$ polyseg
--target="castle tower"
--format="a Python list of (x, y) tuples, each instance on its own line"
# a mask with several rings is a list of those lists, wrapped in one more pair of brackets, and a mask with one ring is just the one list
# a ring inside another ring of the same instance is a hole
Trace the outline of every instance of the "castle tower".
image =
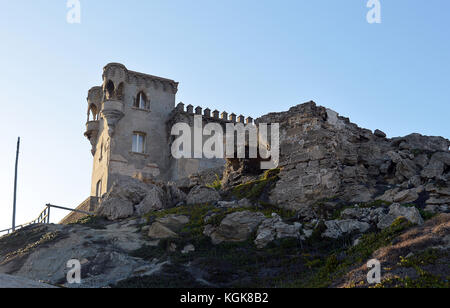
[(172, 80), (131, 71), (121, 64), (112, 63), (105, 66), (103, 70), (103, 85), (89, 90), (87, 99), (88, 103), (88, 117), (85, 134), (92, 146), (92, 153), (94, 158), (91, 191), (91, 196), (100, 196), (108, 190), (114, 181), (114, 176), (121, 175), (151, 177), (165, 179), (169, 177), (170, 159), (169, 137), (166, 127), (166, 123), (175, 107), (175, 98), (179, 84)]

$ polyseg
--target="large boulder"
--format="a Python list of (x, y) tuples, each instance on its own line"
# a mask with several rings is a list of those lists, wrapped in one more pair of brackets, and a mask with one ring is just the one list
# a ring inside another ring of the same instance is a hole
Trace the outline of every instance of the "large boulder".
[(419, 194), (422, 190), (423, 192), (423, 187), (421, 188), (415, 188), (398, 192), (394, 197), (393, 200), (393, 202), (400, 203), (410, 203), (415, 201), (419, 198)]
[(274, 213), (271, 218), (265, 219), (261, 224), (258, 229), (257, 234), (255, 241), (255, 245), (259, 248), (264, 248), (268, 244), (276, 239), (291, 238), (299, 238), (300, 234), (301, 224), (296, 222), (294, 225), (290, 225), (283, 222), (280, 216)]
[(377, 208), (360, 208), (354, 207), (356, 208), (348, 208), (344, 210), (341, 214), (341, 218), (345, 220), (356, 220), (372, 224), (377, 224), (380, 218), (381, 217), (385, 215), (384, 213), (385, 209), (381, 207)]
[(397, 203), (391, 205), (389, 209), (389, 213), (381, 218), (377, 226), (380, 229), (385, 229), (391, 226), (396, 219), (400, 217), (404, 217), (410, 222), (414, 224), (421, 225), (425, 222), (424, 221), (419, 212), (417, 208), (413, 207), (405, 207)]
[(220, 200), (220, 195), (215, 189), (205, 186), (196, 186), (190, 191), (187, 197), (187, 204), (191, 205), (202, 204), (213, 204)]
[(177, 215), (173, 214), (175, 215), (170, 215), (160, 218), (156, 219), (156, 223), (157, 222), (161, 224), (175, 232), (178, 231), (184, 226), (189, 223), (190, 220), (188, 216), (182, 215)]
[(264, 220), (265, 216), (261, 213), (257, 212), (243, 211), (241, 212), (237, 212), (227, 215), (222, 221), (218, 227), (214, 227), (211, 225), (206, 226), (205, 229), (204, 234), (211, 237), (213, 244), (219, 244), (223, 242), (241, 242), (247, 240), (250, 236), (256, 229), (260, 223)]
[(148, 236), (151, 238), (156, 239), (160, 239), (175, 238), (179, 236), (173, 231), (159, 222), (154, 222), (150, 227), (148, 231)]
[(387, 202), (394, 202), (394, 199), (399, 192), (400, 192), (400, 188), (394, 188), (392, 189), (386, 190), (383, 195), (380, 196), (375, 199), (377, 200), (381, 200)]
[(187, 201), (186, 200), (187, 195), (181, 190), (179, 188), (175, 183), (171, 182), (169, 182), (166, 186), (166, 196), (167, 202), (169, 207), (174, 207)]
[(403, 159), (397, 164), (396, 169), (396, 174), (397, 178), (402, 179), (408, 179), (416, 175), (417, 173), (417, 167), (415, 163), (412, 160), (408, 159)]
[(112, 186), (108, 192), (103, 197), (100, 202), (100, 207), (96, 210), (97, 215), (105, 217), (110, 220), (114, 220), (128, 218), (134, 214), (135, 205), (137, 207), (138, 214), (145, 214), (147, 209), (153, 207), (159, 209), (163, 207), (163, 192), (155, 185), (149, 185), (137, 179), (126, 176), (120, 176), (116, 175)]
[(337, 239), (345, 235), (349, 235), (353, 233), (363, 233), (369, 230), (371, 226), (367, 223), (354, 220), (333, 220), (331, 221), (326, 221), (324, 226), (328, 227), (322, 235), (322, 237), (326, 238)]
[(164, 192), (161, 188), (155, 185), (149, 185), (146, 196), (139, 204), (135, 206), (136, 214), (139, 215), (145, 215), (151, 211), (155, 211), (163, 209), (167, 207), (167, 203)]
[(385, 191), (383, 195), (376, 198), (378, 200), (380, 200), (393, 203), (411, 203), (415, 201), (419, 198), (419, 194), (424, 190), (423, 186), (419, 186), (414, 188), (405, 190), (401, 190), (401, 188), (396, 188)]
[(117, 197), (112, 197), (107, 195), (107, 197), (103, 199), (99, 207), (96, 212), (97, 215), (104, 217), (112, 221), (127, 218), (132, 216), (134, 212), (133, 204), (131, 201)]
[(442, 176), (444, 172), (446, 167), (450, 166), (450, 152), (436, 152), (432, 157), (428, 165), (423, 169), (421, 173), (422, 177), (429, 179), (438, 178)]
[(139, 204), (146, 196), (150, 187), (145, 183), (135, 178), (130, 177), (126, 176), (121, 176), (115, 175), (115, 180), (109, 192), (108, 191), (109, 196), (118, 197), (127, 200), (131, 202), (135, 205)]
[(177, 215), (170, 215), (163, 217), (157, 218), (155, 222), (151, 225), (148, 231), (148, 236), (154, 239), (159, 239), (174, 238), (178, 237), (177, 232), (183, 228), (190, 220), (189, 217), (182, 215)]
[(439, 151), (448, 151), (450, 145), (450, 141), (442, 137), (429, 136), (425, 136), (415, 133), (404, 137), (394, 138), (392, 140), (392, 145), (397, 146), (401, 149), (412, 150), (421, 150), (434, 152)]

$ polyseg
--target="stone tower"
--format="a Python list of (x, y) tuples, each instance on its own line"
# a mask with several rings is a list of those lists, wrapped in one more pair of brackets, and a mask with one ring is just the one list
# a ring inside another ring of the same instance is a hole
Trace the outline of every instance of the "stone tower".
[(170, 158), (169, 135), (166, 124), (175, 106), (175, 98), (179, 84), (172, 80), (131, 71), (121, 64), (112, 63), (105, 66), (103, 70), (103, 85), (91, 88), (88, 93), (88, 117), (85, 135), (89, 140), (92, 146), (92, 152), (94, 159), (92, 177), (91, 196), (100, 196), (108, 190), (114, 181), (115, 176), (120, 175), (152, 177), (166, 179), (170, 176), (171, 159)]

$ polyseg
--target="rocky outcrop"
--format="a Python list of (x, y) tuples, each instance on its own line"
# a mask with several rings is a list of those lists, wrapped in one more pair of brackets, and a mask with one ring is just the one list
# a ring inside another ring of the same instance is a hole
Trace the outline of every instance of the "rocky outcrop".
[(375, 225), (378, 224), (379, 220), (386, 215), (386, 209), (382, 207), (376, 208), (362, 208), (354, 207), (352, 208), (348, 208), (341, 212), (341, 218), (344, 219), (357, 220), (363, 222), (364, 222)]
[(165, 209), (186, 203), (186, 194), (177, 187), (175, 183), (154, 183), (150, 182), (146, 183), (141, 180), (135, 178), (124, 176), (115, 176), (116, 180), (109, 191), (104, 195), (96, 212), (100, 216), (105, 217), (110, 220), (115, 220), (127, 218), (133, 216), (141, 216), (153, 211)]
[(197, 186), (192, 189), (191, 190), (187, 196), (187, 204), (192, 205), (209, 204), (213, 204), (220, 200), (220, 194), (215, 189), (205, 186)]
[(178, 237), (177, 233), (176, 233), (166, 226), (158, 222), (154, 222), (150, 227), (148, 231), (148, 236), (153, 239), (161, 239), (174, 238)]
[[(431, 288), (435, 287), (448, 288), (449, 286), (448, 280), (450, 259), (449, 257), (450, 247), (450, 214), (441, 214), (426, 222), (422, 225), (413, 227), (402, 232), (396, 236), (394, 240), (390, 239), (388, 245), (376, 248), (373, 252), (370, 257), (379, 261), (382, 265), (381, 284), (378, 286), (388, 288), (394, 287), (405, 288)], [(358, 261), (343, 277), (331, 284), (331, 287), (347, 288), (352, 287), (364, 288), (373, 287), (374, 285), (369, 285), (367, 279), (367, 260)]]
[(280, 207), (299, 211), (303, 217), (312, 219), (314, 215), (310, 206), (319, 201), (337, 197), (346, 202), (354, 203), (370, 201), (380, 197), (391, 202), (409, 203), (425, 199), (427, 195), (422, 195), (423, 187), (431, 182), (439, 181), (447, 188), (450, 177), (449, 147), (450, 141), (441, 137), (430, 137), (414, 134), (405, 137), (389, 139), (385, 138), (385, 134), (379, 131), (374, 134), (369, 130), (361, 128), (335, 112), (311, 102), (296, 106), (285, 112), (268, 114), (258, 119), (257, 123), (280, 123), (280, 178), (270, 195), (270, 201)]
[(145, 198), (137, 205), (135, 206), (136, 214), (139, 215), (145, 215), (151, 211), (155, 211), (160, 210), (166, 208), (167, 202), (165, 197), (164, 192), (161, 188), (155, 185), (149, 185)]
[(174, 238), (178, 237), (177, 232), (185, 225), (190, 221), (189, 217), (182, 215), (169, 215), (164, 217), (156, 219), (156, 221), (150, 227), (148, 231), (148, 237), (155, 239), (161, 239)]
[(364, 233), (370, 229), (370, 225), (368, 223), (362, 222), (355, 220), (335, 220), (331, 221), (326, 221), (325, 224), (327, 229), (321, 236), (325, 238), (337, 239), (345, 235), (349, 235), (357, 233), (359, 234)]
[(215, 227), (211, 225), (206, 225), (204, 232), (205, 235), (209, 236), (214, 244), (219, 244), (223, 242), (241, 242), (249, 239), (250, 235), (255, 231), (259, 224), (263, 221), (265, 217), (262, 213), (256, 212), (244, 211), (240, 211), (242, 212), (237, 212), (227, 215), (221, 222), (219, 226)]
[[(136, 277), (155, 272), (161, 269), (162, 264), (149, 262), (131, 256), (131, 253), (146, 244), (146, 238), (139, 232), (139, 227), (144, 221), (140, 219), (129, 219), (112, 223), (107, 221), (91, 225), (37, 225), (22, 229), (11, 235), (0, 239), (0, 274), (8, 274), (36, 281), (42, 281), (52, 285), (60, 285), (70, 288), (97, 288), (106, 287), (119, 281), (131, 277)], [(82, 268), (82, 284), (69, 284), (66, 279), (67, 270), (67, 262), (73, 259), (80, 261)]]
[(119, 197), (115, 197), (109, 194), (107, 194), (97, 211), (97, 215), (104, 217), (112, 221), (127, 218), (132, 216), (134, 212), (134, 207), (132, 202), (128, 200)]
[(166, 186), (166, 197), (169, 207), (173, 207), (181, 205), (185, 203), (187, 195), (173, 182), (169, 182)]
[(398, 204), (392, 204), (389, 209), (389, 214), (382, 216), (377, 225), (379, 229), (385, 229), (392, 225), (395, 220), (400, 217), (405, 217), (410, 223), (421, 225), (424, 221), (416, 207), (405, 207)]
[(21, 277), (14, 276), (2, 274), (0, 274), (0, 288), (15, 288), (13, 289), (23, 288), (28, 289), (26, 288), (37, 289), (41, 289), (56, 288), (56, 287), (46, 284), (38, 282), (28, 279)]
[(292, 225), (287, 224), (283, 222), (280, 216), (274, 213), (272, 214), (272, 218), (266, 219), (262, 222), (258, 229), (255, 241), (254, 240), (255, 245), (259, 248), (263, 248), (267, 246), (271, 242), (277, 239), (292, 238), (300, 238), (300, 230), (302, 226), (299, 222)]

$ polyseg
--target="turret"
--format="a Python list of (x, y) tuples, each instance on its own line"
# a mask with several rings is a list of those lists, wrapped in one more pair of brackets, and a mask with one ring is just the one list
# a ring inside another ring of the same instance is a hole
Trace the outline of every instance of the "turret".
[(103, 74), (103, 100), (102, 104), (101, 115), (104, 119), (108, 129), (108, 133), (111, 138), (114, 134), (114, 131), (117, 124), (124, 115), (124, 101), (123, 103), (125, 83), (127, 78), (127, 68), (121, 64), (115, 63), (111, 63), (104, 67)]
[(102, 87), (94, 87), (89, 90), (87, 100), (88, 105), (87, 116), (86, 131), (84, 134), (90, 142), (92, 146), (92, 155), (96, 154), (95, 153), (99, 130), (99, 118), (101, 106), (102, 96)]

